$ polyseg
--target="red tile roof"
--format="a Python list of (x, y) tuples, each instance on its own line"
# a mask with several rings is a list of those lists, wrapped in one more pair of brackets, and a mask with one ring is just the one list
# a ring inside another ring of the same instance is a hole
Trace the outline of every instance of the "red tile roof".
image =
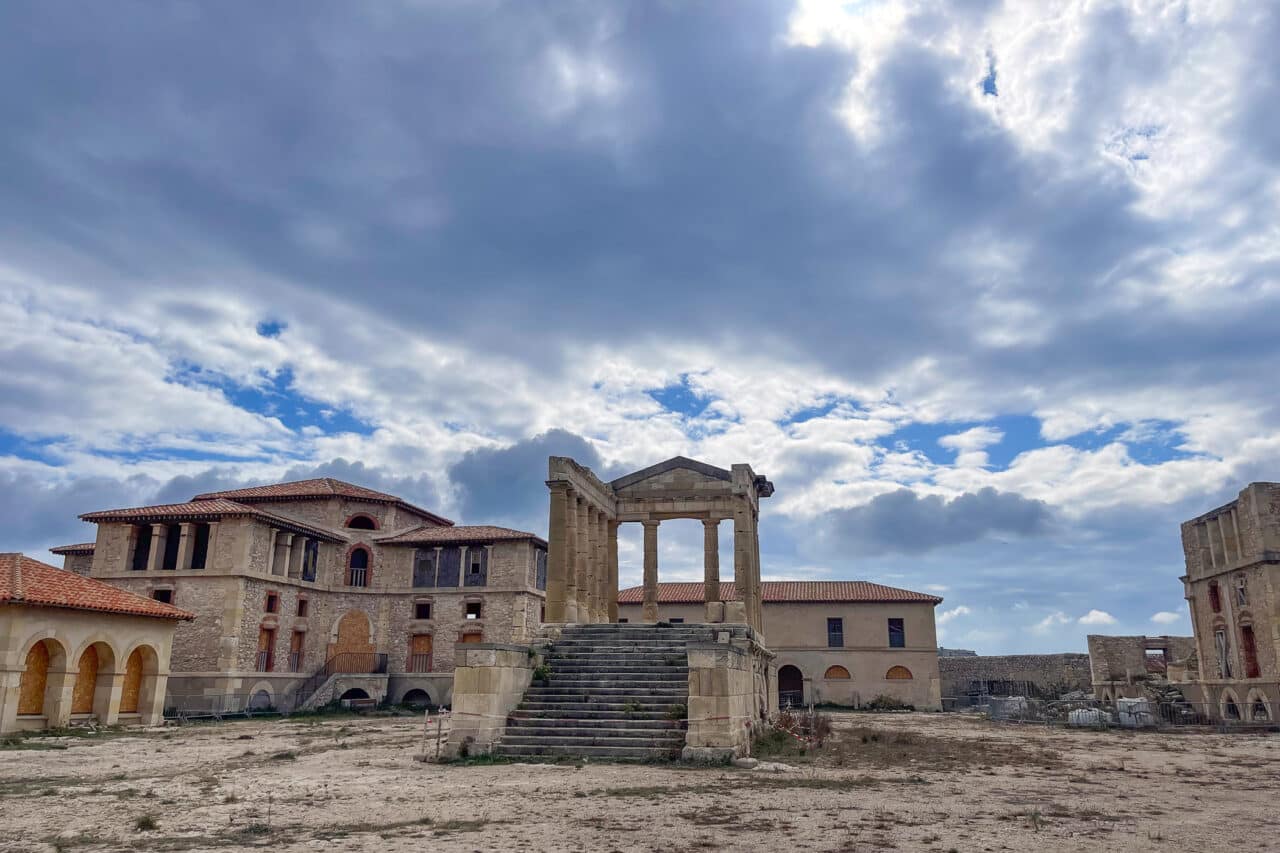
[(17, 553), (0, 553), (0, 603), (63, 608), (182, 620), (194, 619), (194, 615), (171, 605), (126, 591), (100, 581), (57, 568)]
[(186, 521), (209, 520), (231, 517), (252, 517), (281, 528), (331, 542), (344, 542), (344, 538), (326, 530), (290, 518), (226, 499), (202, 499), (179, 504), (158, 505), (117, 509), (87, 513), (80, 516), (82, 520), (95, 523), (117, 521)]
[(222, 498), (247, 503), (341, 497), (376, 503), (396, 504), (425, 519), (444, 525), (453, 525), (452, 521), (409, 503), (398, 497), (359, 486), (332, 478), (317, 478), (312, 479), (199, 494), (192, 500), (199, 501)]
[(62, 555), (77, 554), (93, 554), (96, 549), (96, 542), (85, 543), (59, 546), (48, 549), (53, 553)]
[(501, 527), (486, 525), (461, 525), (448, 527), (421, 527), (378, 540), (379, 544), (402, 545), (436, 545), (457, 543), (531, 540), (546, 546), (545, 540), (532, 533)]
[[(939, 597), (864, 581), (763, 581), (761, 585), (763, 602), (816, 603), (851, 602), (856, 603), (927, 603), (936, 605), (943, 601)], [(704, 586), (701, 582), (685, 583), (658, 583), (658, 603), (676, 604), (683, 603), (702, 603), (704, 599)], [(643, 586), (621, 590), (618, 595), (618, 604), (643, 604)], [(740, 600), (733, 582), (721, 582), (721, 600), (727, 601)]]

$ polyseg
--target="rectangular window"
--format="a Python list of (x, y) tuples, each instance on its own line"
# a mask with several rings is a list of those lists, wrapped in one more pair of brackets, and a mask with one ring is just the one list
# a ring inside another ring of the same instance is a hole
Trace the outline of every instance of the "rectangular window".
[(426, 673), (432, 671), (432, 653), (433, 639), (431, 634), (417, 634), (411, 636), (409, 655), (406, 668), (409, 673)]
[(289, 657), (288, 661), (289, 671), (296, 673), (301, 672), (304, 660), (305, 632), (298, 631), (294, 631), (291, 636)]
[(478, 546), (469, 548), (467, 554), (467, 568), (464, 580), (464, 586), (473, 587), (484, 587), (487, 582), (487, 564), (488, 548)]
[(314, 539), (308, 539), (304, 548), (302, 568), (302, 580), (312, 582), (316, 580), (318, 561), (319, 542)]
[(1239, 575), (1236, 580), (1237, 605), (1242, 606), (1248, 606), (1248, 601), (1247, 583), (1245, 575)]
[(131, 562), (131, 569), (139, 571), (146, 570), (148, 566), (152, 536), (152, 530), (150, 525), (137, 525), (136, 532), (134, 550)]
[(675, 618), (669, 618), (667, 621), (671, 624), (681, 624), (685, 622), (684, 618), (677, 617)]
[(194, 530), (194, 539), (192, 551), (191, 569), (205, 569), (208, 561), (208, 551), (210, 528), (207, 523), (196, 524)]
[(279, 609), (279, 597), (277, 593), (273, 592), (269, 592), (266, 594), (265, 605), (265, 612), (270, 613), (277, 613)]
[(905, 647), (905, 635), (904, 620), (900, 618), (889, 618), (888, 622), (889, 646), (893, 648), (901, 648)]
[(1242, 652), (1246, 678), (1260, 678), (1260, 671), (1253, 629), (1251, 625), (1246, 625), (1241, 627)]
[(1225, 629), (1217, 629), (1214, 633), (1215, 648), (1217, 657), (1218, 669), (1221, 678), (1232, 678), (1232, 672), (1227, 635)]
[(625, 617), (620, 617), (618, 620), (619, 623), (628, 623), (629, 619)]
[(483, 642), (483, 637), (482, 633), (468, 633), (461, 636), (460, 642), (464, 644), (479, 643)]
[(547, 586), (547, 552), (542, 549), (535, 549), (535, 588), (539, 590), (546, 590)]
[(1209, 600), (1212, 612), (1217, 613), (1221, 612), (1221, 598), (1219, 588), (1216, 581), (1211, 581), (1208, 587), (1208, 592)]
[(843, 637), (843, 618), (827, 618), (827, 624), (828, 646), (832, 648), (840, 648), (844, 646)]
[(427, 602), (416, 602), (414, 605), (414, 619), (431, 619), (431, 604)]
[(481, 618), (482, 608), (482, 603), (478, 602), (468, 602), (465, 606), (465, 618), (468, 620), (475, 620)]
[(300, 618), (308, 616), (309, 604), (308, 599), (304, 598), (299, 598), (297, 605), (297, 611), (296, 615)]
[(421, 549), (416, 552), (413, 574), (413, 586), (419, 588), (431, 588), (436, 586), (436, 549)]
[(163, 556), (161, 568), (165, 570), (173, 570), (177, 568), (177, 560), (181, 536), (181, 526), (176, 524), (167, 526)]
[(173, 590), (169, 589), (157, 589), (152, 592), (152, 598), (157, 601), (169, 604), (173, 604)]

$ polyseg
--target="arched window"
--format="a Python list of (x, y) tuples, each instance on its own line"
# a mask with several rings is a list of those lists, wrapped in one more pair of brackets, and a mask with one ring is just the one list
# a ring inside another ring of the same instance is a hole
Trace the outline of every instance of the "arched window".
[(824, 679), (850, 679), (851, 675), (845, 667), (838, 665), (833, 665), (827, 669), (824, 675)]
[(144, 662), (142, 648), (134, 650), (127, 659), (124, 682), (122, 688), (119, 711), (123, 714), (137, 713), (139, 708), (139, 700), (142, 683)]
[(361, 546), (352, 550), (349, 558), (348, 579), (348, 585), (354, 587), (368, 587), (370, 556), (369, 551)]
[(377, 521), (370, 516), (363, 514), (357, 514), (349, 519), (345, 526), (350, 529), (373, 530), (378, 530)]
[(913, 676), (910, 670), (902, 666), (892, 666), (885, 675), (886, 680), (911, 680)]

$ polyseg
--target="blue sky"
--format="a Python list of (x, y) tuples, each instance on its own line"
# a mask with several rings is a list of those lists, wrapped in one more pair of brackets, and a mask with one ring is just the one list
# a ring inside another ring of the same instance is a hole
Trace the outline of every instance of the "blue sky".
[[(11, 2), (0, 9), (0, 359), (0, 547), (33, 552), (91, 536), (79, 512), (186, 497), (214, 488), (326, 473), (397, 493), (458, 520), (545, 529), (545, 456), (566, 453), (612, 477), (679, 453), (723, 466), (747, 461), (778, 484), (761, 521), (767, 576), (869, 579), (940, 593), (943, 643), (990, 652), (1082, 650), (1087, 633), (1187, 633), (1178, 522), (1230, 499), (1247, 481), (1279, 477), (1280, 418), (1271, 377), (1279, 360), (1280, 126), (1275, 62), (1280, 16), (1266, 3), (1188, 2), (1174, 15), (1142, 2), (883, 2), (351, 4), (316, 2), (189, 7), (123, 2), (66, 15), (45, 3)], [(670, 523), (661, 532), (663, 578), (700, 577), (699, 526)], [(623, 530), (623, 583), (639, 577), (639, 531)]]

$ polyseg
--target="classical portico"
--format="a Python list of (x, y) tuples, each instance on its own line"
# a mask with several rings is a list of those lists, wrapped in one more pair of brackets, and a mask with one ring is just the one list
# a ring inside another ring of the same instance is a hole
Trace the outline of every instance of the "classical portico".
[[(676, 519), (698, 519), (704, 523), (705, 622), (713, 623), (745, 623), (759, 633), (762, 628), (758, 526), (759, 500), (773, 494), (773, 484), (744, 464), (736, 464), (727, 470), (679, 456), (606, 483), (586, 467), (565, 456), (549, 458), (550, 519), (546, 622), (555, 623), (598, 623), (617, 622), (618, 563), (617, 534), (619, 524), (640, 523), (644, 527), (643, 621), (657, 622), (658, 538), (661, 521)], [(720, 601), (719, 524), (727, 519), (733, 522), (734, 550), (734, 579), (740, 601)]]

